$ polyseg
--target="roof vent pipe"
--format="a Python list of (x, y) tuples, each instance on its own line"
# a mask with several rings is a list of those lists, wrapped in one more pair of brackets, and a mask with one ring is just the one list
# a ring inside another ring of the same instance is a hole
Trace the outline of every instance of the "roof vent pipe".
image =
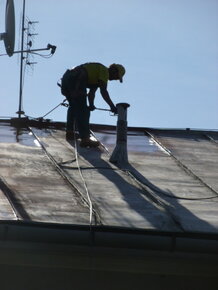
[(109, 161), (118, 165), (119, 166), (124, 166), (128, 164), (127, 144), (127, 109), (130, 105), (126, 103), (119, 103), (116, 105), (118, 114), (117, 127), (117, 135), (116, 146), (111, 156)]

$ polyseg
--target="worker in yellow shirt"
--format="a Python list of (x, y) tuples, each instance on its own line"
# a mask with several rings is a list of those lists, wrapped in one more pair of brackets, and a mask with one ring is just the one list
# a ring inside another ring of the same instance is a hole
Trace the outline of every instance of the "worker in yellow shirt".
[[(81, 140), (80, 146), (85, 147), (95, 147), (99, 145), (99, 142), (90, 139), (90, 132), (89, 125), (90, 111), (93, 111), (95, 109), (94, 102), (96, 90), (99, 88), (101, 94), (103, 98), (109, 106), (112, 112), (116, 113), (117, 109), (111, 99), (107, 90), (107, 82), (113, 80), (118, 80), (123, 81), (123, 77), (125, 73), (125, 69), (122, 65), (118, 64), (113, 64), (109, 66), (109, 68), (100, 63), (86, 63), (65, 72), (62, 78), (61, 89), (63, 95), (67, 98), (69, 105), (67, 114), (66, 135), (66, 139), (69, 140), (74, 138), (74, 133), (75, 123), (76, 123), (79, 133)], [(87, 104), (87, 96), (88, 97), (89, 107)], [(87, 89), (89, 90), (87, 94)]]

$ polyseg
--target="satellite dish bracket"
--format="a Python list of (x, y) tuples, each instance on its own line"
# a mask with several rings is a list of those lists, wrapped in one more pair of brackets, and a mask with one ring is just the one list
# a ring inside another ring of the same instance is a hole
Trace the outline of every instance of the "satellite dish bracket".
[(0, 40), (4, 40), (5, 36), (6, 38), (6, 33), (0, 33)]

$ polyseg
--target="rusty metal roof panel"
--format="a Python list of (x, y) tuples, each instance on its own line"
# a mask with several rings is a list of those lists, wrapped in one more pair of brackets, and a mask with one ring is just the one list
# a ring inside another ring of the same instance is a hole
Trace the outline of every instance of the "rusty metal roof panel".
[(217, 132), (185, 130), (172, 130), (141, 128), (128, 128), (128, 154), (129, 164), (123, 168), (117, 166), (109, 161), (116, 142), (116, 127), (92, 125), (93, 135), (103, 144), (98, 148), (81, 148), (78, 141), (69, 142), (65, 140), (64, 125), (62, 129), (52, 124), (46, 128), (26, 125), (21, 127), (13, 126), (8, 122), (0, 122), (0, 155), (1, 159), (0, 170), (0, 220), (21, 220), (38, 222), (49, 222), (61, 224), (94, 225), (100, 225), (157, 231), (218, 233), (218, 162)]

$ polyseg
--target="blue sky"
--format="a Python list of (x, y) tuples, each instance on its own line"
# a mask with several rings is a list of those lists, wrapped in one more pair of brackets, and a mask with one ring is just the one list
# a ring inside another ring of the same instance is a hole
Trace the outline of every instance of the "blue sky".
[[(34, 48), (44, 48), (49, 43), (56, 45), (58, 49), (52, 58), (45, 59), (35, 55), (34, 59), (37, 63), (32, 72), (30, 68), (26, 70), (23, 97), (23, 108), (26, 114), (33, 117), (41, 117), (65, 98), (61, 95), (56, 83), (66, 69), (90, 61), (100, 62), (107, 66), (113, 63), (122, 63), (126, 68), (126, 73), (123, 84), (116, 81), (109, 82), (108, 89), (114, 103), (125, 102), (131, 104), (128, 113), (128, 126), (148, 127), (218, 129), (218, 5), (217, 0), (83, 0), (26, 0), (26, 16), (33, 21), (39, 21), (34, 30), (38, 33), (34, 40)], [(18, 109), (20, 60), (18, 55), (14, 53), (12, 57), (0, 56), (0, 71), (1, 77), (0, 96), (1, 100), (0, 117), (5, 116), (15, 117)], [(91, 115), (91, 122), (101, 124), (116, 124), (116, 118), (106, 112), (94, 111)], [(19, 47), (22, 0), (15, 0), (16, 26), (16, 51)], [(66, 121), (66, 108), (60, 107), (47, 117), (55, 121)], [(0, 32), (4, 32), (4, 13), (6, 0), (0, 0)], [(96, 93), (96, 107), (107, 108), (107, 104), (102, 99), (99, 93)], [(5, 53), (4, 44), (0, 41), (0, 54)]]

